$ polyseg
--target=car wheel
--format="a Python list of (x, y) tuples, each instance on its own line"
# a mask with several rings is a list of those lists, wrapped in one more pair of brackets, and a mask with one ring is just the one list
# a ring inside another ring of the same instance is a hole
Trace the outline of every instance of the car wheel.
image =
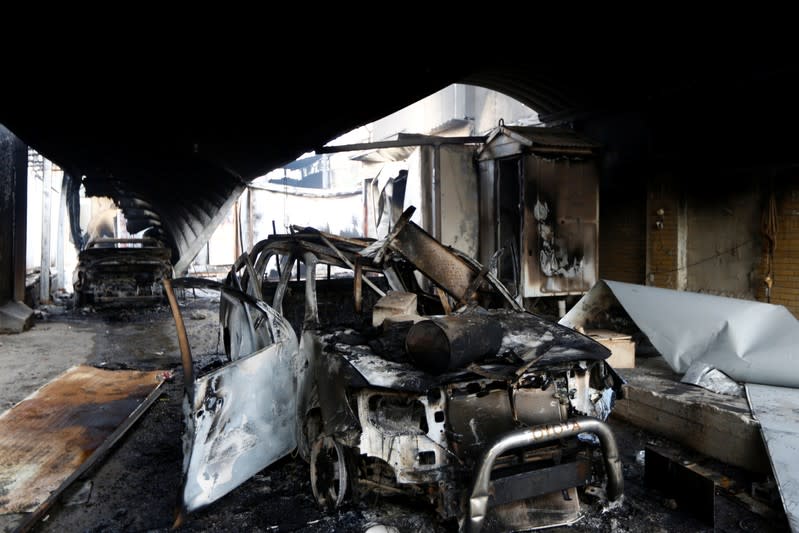
[(346, 451), (345, 447), (331, 437), (321, 437), (315, 440), (311, 448), (310, 469), (312, 491), (319, 505), (329, 511), (339, 507), (344, 501), (348, 491), (349, 481)]

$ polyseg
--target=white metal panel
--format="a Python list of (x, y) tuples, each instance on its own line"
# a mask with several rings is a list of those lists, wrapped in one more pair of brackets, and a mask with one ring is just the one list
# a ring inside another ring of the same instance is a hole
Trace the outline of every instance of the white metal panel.
[(479, 214), (478, 195), (478, 180), (473, 158), (474, 149), (469, 146), (452, 145), (440, 147), (441, 195), (441, 242), (449, 245), (472, 257), (477, 257), (478, 247)]
[(496, 216), (496, 199), (495, 194), (496, 190), (495, 177), (495, 163), (492, 159), (479, 162), (479, 254), (479, 261), (483, 264), (489, 264), (491, 256), (497, 248), (496, 241), (496, 228), (495, 224)]
[(777, 482), (782, 501), (791, 529), (795, 533), (799, 532), (799, 463), (797, 459), (799, 455), (799, 389), (751, 384), (746, 385), (747, 396), (753, 416), (760, 422), (762, 436), (767, 449), (773, 473)]
[(424, 228), (428, 228), (430, 223), (426, 207), (430, 204), (431, 190), (431, 182), (429, 162), (429, 149), (425, 147), (418, 147), (407, 160), (408, 172), (404, 202), (404, 210), (411, 206), (418, 207), (411, 218), (412, 221)]
[(692, 365), (704, 365), (718, 369), (737, 381), (799, 388), (799, 322), (785, 307), (745, 300), (603, 280), (597, 283), (559, 322), (570, 327), (584, 326), (620, 304), (640, 330), (645, 333), (658, 351), (676, 372), (686, 373)]

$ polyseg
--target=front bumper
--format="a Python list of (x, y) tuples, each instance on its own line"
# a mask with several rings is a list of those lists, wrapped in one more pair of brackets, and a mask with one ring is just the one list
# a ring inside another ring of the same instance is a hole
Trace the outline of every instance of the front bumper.
[[(483, 454), (477, 464), (475, 478), (467, 509), (467, 515), (463, 523), (463, 529), (469, 533), (476, 533), (481, 530), (488, 511), (492, 468), (497, 458), (510, 450), (569, 437), (575, 437), (581, 433), (593, 433), (598, 437), (603, 455), (607, 482), (606, 494), (609, 500), (614, 501), (621, 497), (623, 490), (623, 480), (621, 463), (615, 438), (608, 425), (598, 419), (587, 417), (575, 417), (559, 424), (545, 424), (506, 433), (494, 442)], [(579, 481), (580, 475), (575, 475), (571, 481)], [(582, 469), (578, 466), (577, 473)]]

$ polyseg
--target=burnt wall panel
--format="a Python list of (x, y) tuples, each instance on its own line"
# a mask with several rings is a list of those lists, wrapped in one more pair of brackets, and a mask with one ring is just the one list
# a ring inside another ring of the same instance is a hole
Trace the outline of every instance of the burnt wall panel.
[[(759, 175), (749, 174), (742, 177), (705, 176), (702, 181), (687, 178), (680, 180), (664, 172), (647, 180), (646, 231), (647, 270), (645, 282), (649, 285), (677, 289), (680, 275), (683, 271), (686, 290), (769, 302), (765, 282), (768, 266), (767, 241), (762, 232), (763, 218), (767, 213), (771, 185)], [(770, 296), (770, 303), (784, 306), (799, 317), (799, 175), (780, 175), (775, 178), (773, 187), (777, 228), (772, 269), (773, 284)], [(607, 263), (607, 252), (603, 252), (603, 276), (613, 279), (607, 270), (619, 267)], [(681, 202), (685, 205), (686, 223), (681, 231), (678, 223)], [(681, 238), (686, 251), (682, 265), (678, 259)], [(613, 236), (603, 236), (602, 243), (610, 242)], [(663, 210), (663, 216), (657, 214), (658, 208)]]
[(598, 274), (597, 263), (598, 231), (598, 172), (593, 160), (561, 158), (545, 158), (530, 154), (524, 161), (525, 166), (523, 264), (524, 297), (532, 297), (585, 292), (596, 283)]
[(761, 241), (760, 224), (762, 208), (761, 196), (758, 185), (751, 180), (730, 178), (721, 180), (704, 187), (692, 187), (685, 194), (687, 213), (687, 233), (686, 252), (687, 290), (745, 299), (753, 299), (756, 294), (756, 279), (761, 257)]
[(599, 273), (600, 278), (644, 285), (646, 276), (646, 191), (639, 181), (611, 189), (603, 189), (600, 193)]

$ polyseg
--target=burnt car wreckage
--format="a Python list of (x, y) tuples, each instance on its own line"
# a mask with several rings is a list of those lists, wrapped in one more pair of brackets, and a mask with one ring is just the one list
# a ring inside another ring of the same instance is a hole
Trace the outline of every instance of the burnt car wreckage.
[[(610, 351), (586, 336), (525, 311), (491, 273), (491, 269), (440, 243), (411, 221), (410, 208), (384, 240), (339, 238), (310, 228), (294, 228), (292, 235), (273, 235), (239, 258), (224, 283), (188, 278), (174, 280), (175, 287), (206, 287), (220, 290), (220, 320), (228, 363), (195, 378), (192, 356), (170, 280), (165, 283), (177, 324), (186, 381), (183, 492), (178, 522), (189, 512), (215, 501), (270, 464), (296, 450), (310, 464), (312, 492), (320, 505), (333, 510), (351, 496), (404, 494), (431, 503), (444, 519), (456, 519), (462, 531), (524, 530), (571, 523), (581, 518), (580, 501), (586, 494), (616, 502), (623, 493), (623, 479), (615, 438), (605, 422), (622, 381), (605, 361)], [(349, 279), (330, 278), (331, 266), (350, 270)], [(318, 268), (327, 265), (327, 280), (316, 280)]]
[(100, 238), (89, 241), (78, 257), (78, 264), (73, 275), (74, 300), (77, 307), (85, 305), (138, 304), (161, 303), (164, 299), (162, 280), (172, 277), (171, 251), (152, 238)]

